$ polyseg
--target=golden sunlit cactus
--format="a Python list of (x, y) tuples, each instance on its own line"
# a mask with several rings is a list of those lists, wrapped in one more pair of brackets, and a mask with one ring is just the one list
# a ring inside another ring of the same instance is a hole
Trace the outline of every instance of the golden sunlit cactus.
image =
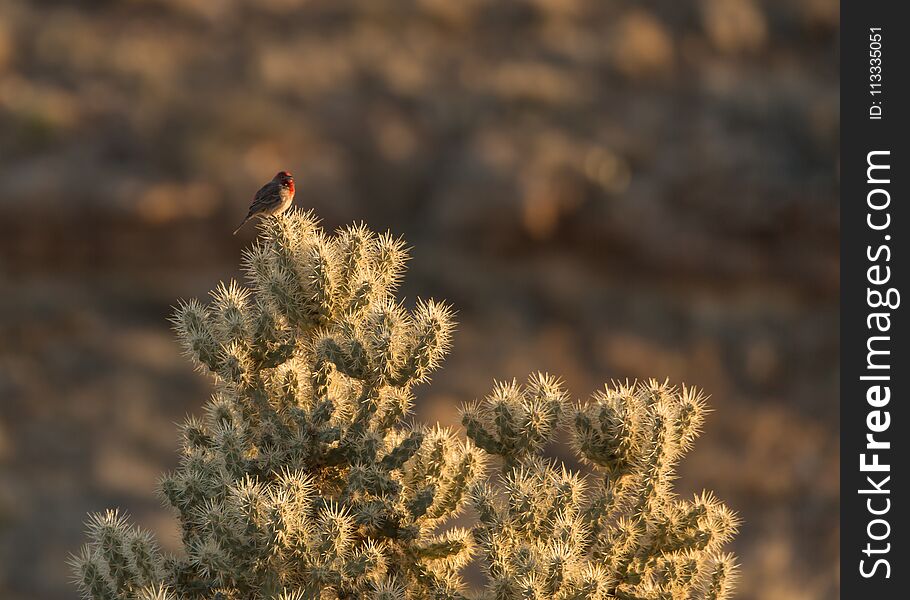
[[(498, 384), (490, 396), (463, 409), (466, 442), (447, 429), (404, 424), (413, 402), (411, 387), (427, 380), (449, 348), (453, 319), (449, 305), (429, 300), (408, 310), (393, 297), (408, 255), (401, 240), (357, 225), (327, 236), (310, 213), (294, 211), (262, 221), (264, 236), (244, 257), (250, 288), (232, 282), (218, 286), (207, 305), (194, 300), (179, 304), (173, 322), (189, 357), (214, 378), (216, 391), (201, 418), (189, 417), (182, 428), (181, 465), (160, 479), (160, 494), (180, 520), (184, 551), (178, 557), (163, 554), (150, 534), (131, 526), (117, 511), (89, 518), (89, 541), (72, 560), (77, 585), (90, 600), (490, 599), (641, 600), (729, 597), (735, 575), (735, 560), (721, 549), (736, 531), (737, 517), (708, 493), (684, 502), (670, 492), (673, 468), (698, 433), (705, 409), (700, 392), (654, 383), (609, 386), (585, 404), (572, 407), (559, 379), (538, 373), (525, 384)], [(541, 457), (559, 429), (567, 429), (579, 456), (593, 472), (583, 477)], [(483, 590), (471, 592), (462, 580), (462, 568), (477, 557), (489, 576)], [(472, 531), (447, 524), (470, 503), (477, 514)], [(483, 476), (486, 462), (499, 462), (502, 474), (492, 479)]]
[[(478, 484), (472, 488), (472, 497), (480, 522), (473, 535), (484, 556), (490, 589), (480, 597), (498, 600), (538, 599), (575, 600), (609, 600), (720, 599), (730, 597), (737, 568), (731, 555), (721, 553), (723, 545), (733, 538), (738, 526), (738, 517), (707, 492), (688, 501), (676, 498), (671, 489), (674, 467), (697, 435), (705, 412), (702, 394), (692, 388), (677, 389), (659, 382), (608, 385), (587, 403), (570, 408), (556, 380), (538, 374), (523, 391), (515, 385), (499, 385), (483, 403), (466, 408), (463, 419), (469, 437), (483, 450), (503, 456), (501, 485)], [(579, 458), (593, 467), (586, 479), (540, 457), (540, 448), (548, 441), (560, 414)]]

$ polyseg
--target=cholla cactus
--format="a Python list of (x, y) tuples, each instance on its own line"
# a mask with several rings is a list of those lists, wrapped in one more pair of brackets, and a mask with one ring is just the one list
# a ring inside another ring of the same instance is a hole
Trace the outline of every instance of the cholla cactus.
[[(691, 388), (678, 389), (656, 382), (612, 385), (594, 394), (590, 402), (570, 408), (557, 380), (537, 374), (523, 390), (515, 384), (500, 385), (481, 403), (465, 408), (463, 419), (469, 437), (485, 451), (502, 456), (504, 469), (500, 490), (484, 483), (473, 487), (472, 496), (480, 521), (473, 534), (483, 552), (490, 588), (484, 597), (497, 600), (554, 598), (558, 600), (607, 600), (722, 599), (730, 596), (735, 575), (734, 559), (720, 551), (736, 532), (738, 517), (708, 493), (689, 501), (676, 499), (671, 490), (674, 466), (697, 435), (705, 412), (703, 395)], [(540, 448), (547, 442), (561, 415), (579, 458), (591, 465), (593, 473), (585, 479), (540, 458)]]
[[(446, 429), (405, 424), (414, 385), (426, 381), (448, 349), (454, 320), (447, 304), (421, 300), (410, 312), (393, 298), (408, 255), (401, 240), (354, 226), (326, 236), (310, 213), (292, 212), (263, 221), (264, 238), (244, 255), (251, 286), (219, 285), (207, 306), (193, 300), (178, 305), (173, 321), (190, 359), (214, 378), (216, 391), (202, 418), (189, 417), (182, 429), (182, 457), (178, 470), (161, 478), (160, 494), (179, 516), (185, 553), (165, 556), (149, 534), (133, 527), (117, 511), (96, 515), (89, 520), (89, 543), (72, 560), (77, 584), (91, 600), (243, 600), (483, 598), (642, 599), (727, 597), (735, 571), (734, 561), (720, 549), (736, 530), (737, 518), (709, 495), (681, 502), (669, 490), (673, 466), (697, 434), (705, 408), (700, 393), (655, 383), (615, 386), (574, 408), (555, 377), (534, 375), (526, 387), (501, 383), (487, 399), (464, 409), (467, 442)], [(595, 475), (575, 475), (540, 458), (544, 447), (561, 426), (569, 429), (580, 457), (591, 464)], [(475, 555), (483, 559), (489, 579), (486, 591), (470, 593), (459, 572)], [(446, 524), (470, 502), (479, 516), (472, 532)], [(484, 481), (484, 466), (492, 456), (502, 465), (501, 486)]]

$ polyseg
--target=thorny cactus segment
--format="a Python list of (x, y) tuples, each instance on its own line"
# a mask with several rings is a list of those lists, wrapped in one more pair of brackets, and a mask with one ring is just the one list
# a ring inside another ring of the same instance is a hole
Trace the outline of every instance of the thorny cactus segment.
[(527, 386), (521, 387), (514, 380), (510, 383), (497, 383), (492, 393), (481, 402), (465, 406), (462, 411), (462, 422), (470, 438), (485, 451), (503, 458), (507, 467), (513, 467), (516, 461), (539, 453), (555, 431), (566, 408), (568, 397), (562, 388), (562, 383), (556, 378), (539, 373), (530, 377)]
[[(730, 597), (736, 572), (735, 560), (721, 549), (736, 532), (738, 517), (708, 493), (683, 502), (671, 493), (672, 470), (697, 435), (706, 409), (699, 391), (653, 382), (609, 386), (586, 403), (573, 407), (559, 379), (536, 373), (524, 384), (499, 382), (490, 395), (462, 410), (468, 441), (443, 428), (404, 424), (413, 402), (412, 386), (426, 381), (449, 349), (453, 324), (452, 308), (436, 301), (418, 301), (411, 311), (393, 297), (408, 257), (402, 240), (355, 225), (328, 236), (311, 214), (294, 210), (262, 221), (263, 238), (243, 255), (250, 287), (231, 282), (217, 286), (208, 305), (192, 300), (178, 304), (173, 321), (184, 349), (196, 366), (214, 377), (216, 391), (200, 418), (190, 416), (181, 429), (182, 450), (179, 468), (159, 479), (159, 493), (180, 519), (184, 552), (177, 556), (164, 555), (150, 534), (130, 526), (117, 511), (94, 515), (88, 520), (89, 541), (71, 561), (77, 585), (90, 600), (399, 600), (446, 599), (511, 600), (550, 597), (560, 600), (720, 599)], [(579, 456), (594, 472), (581, 477), (540, 457), (560, 428), (566, 429)], [(460, 570), (478, 556), (488, 576), (484, 591), (468, 592)], [(446, 526), (469, 503), (477, 512), (473, 530)], [(493, 459), (502, 467), (498, 482), (484, 480), (485, 465)]]
[[(708, 599), (729, 598), (736, 572), (733, 556), (722, 553), (722, 548), (735, 534), (740, 520), (709, 493), (688, 501), (678, 500), (670, 489), (674, 467), (697, 434), (705, 412), (703, 396), (696, 389), (678, 389), (652, 380), (646, 383), (614, 384), (595, 394), (590, 402), (577, 406), (565, 420), (580, 458), (592, 463), (594, 473), (585, 480), (526, 452), (511, 456), (517, 466), (508, 470), (499, 487), (475, 486), (471, 495), (480, 520), (474, 536), (483, 553), (492, 598), (506, 600), (531, 598), (649, 600), (701, 598)], [(514, 410), (501, 412), (515, 415), (521, 393), (515, 386), (499, 386), (487, 400), (492, 415), (507, 402)], [(468, 434), (478, 445), (503, 440), (476, 424), (477, 407), (465, 411)]]

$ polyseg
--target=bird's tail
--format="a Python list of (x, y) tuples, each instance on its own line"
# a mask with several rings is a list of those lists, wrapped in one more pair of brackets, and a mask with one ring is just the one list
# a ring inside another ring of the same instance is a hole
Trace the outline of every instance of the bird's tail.
[(234, 231), (232, 235), (236, 235), (245, 224), (251, 217), (251, 215), (248, 215)]

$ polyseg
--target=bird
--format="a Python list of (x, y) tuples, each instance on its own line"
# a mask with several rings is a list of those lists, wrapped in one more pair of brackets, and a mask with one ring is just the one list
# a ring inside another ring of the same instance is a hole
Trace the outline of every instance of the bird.
[(257, 191), (250, 206), (248, 214), (234, 231), (232, 235), (236, 235), (246, 222), (255, 216), (277, 215), (283, 213), (291, 206), (295, 193), (294, 180), (292, 175), (287, 171), (279, 171), (274, 177)]

